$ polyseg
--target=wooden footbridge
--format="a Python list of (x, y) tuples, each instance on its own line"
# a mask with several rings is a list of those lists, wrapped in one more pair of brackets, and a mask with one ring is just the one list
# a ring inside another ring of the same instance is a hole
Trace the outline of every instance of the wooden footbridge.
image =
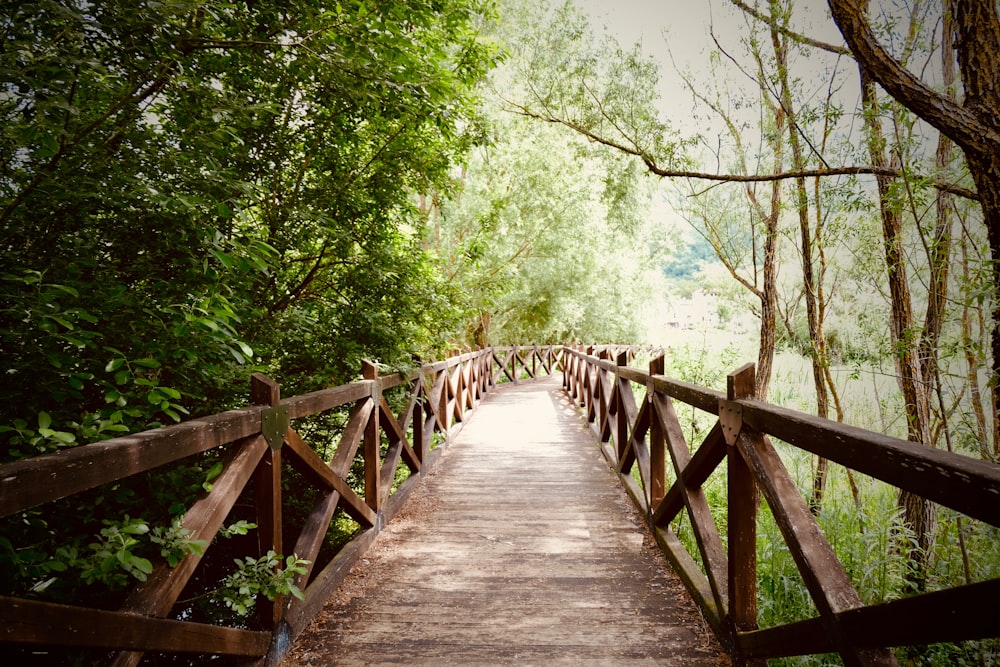
[[(257, 537), (242, 556), (292, 552), (310, 563), (296, 581), (304, 596), (259, 601), (255, 622), (232, 628), (193, 619), (180, 601), (197, 594), (199, 565), (212, 554), (191, 553), (173, 567), (161, 562), (113, 610), (0, 595), (0, 647), (27, 664), (65, 646), (88, 648), (101, 664), (167, 663), (175, 653), (203, 663), (211, 655), (230, 656), (228, 664), (570, 664), (715, 664), (756, 662), (775, 657), (837, 652), (847, 665), (896, 664), (889, 647), (1000, 637), (995, 609), (1000, 580), (991, 580), (873, 605), (864, 604), (770, 442), (772, 437), (1000, 527), (1000, 467), (751, 400), (752, 365), (733, 372), (723, 393), (666, 378), (661, 357), (654, 357), (648, 370), (629, 367), (630, 348), (554, 346), (487, 349), (461, 354), (404, 374), (383, 375), (367, 364), (360, 382), (284, 399), (269, 378), (254, 376), (251, 407), (0, 466), (0, 516), (6, 517), (173, 463), (216, 451), (223, 471), (182, 517), (191, 538), (211, 541), (238, 508), (252, 505)], [(771, 628), (757, 627), (756, 529), (761, 497), (767, 502), (818, 611), (817, 617)], [(673, 404), (683, 403), (719, 417), (702, 443), (686, 443)], [(727, 478), (726, 521), (718, 528), (701, 485), (720, 467)], [(343, 412), (344, 421), (335, 442), (305, 442), (309, 418)], [(359, 525), (351, 540), (330, 554), (327, 534), (339, 509)], [(689, 554), (669, 526), (682, 511), (689, 517), (697, 547)], [(285, 510), (291, 500), (309, 507), (301, 518)]]

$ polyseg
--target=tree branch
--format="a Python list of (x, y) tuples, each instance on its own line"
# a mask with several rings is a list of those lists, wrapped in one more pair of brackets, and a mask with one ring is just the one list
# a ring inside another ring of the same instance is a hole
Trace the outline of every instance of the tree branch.
[(856, 0), (828, 0), (834, 20), (858, 62), (878, 84), (902, 104), (964, 148), (974, 148), (982, 145), (984, 138), (988, 138), (995, 145), (1000, 144), (1000, 129), (982, 121), (973, 111), (951, 100), (946, 96), (935, 91), (906, 69), (880, 45), (867, 19), (864, 7)]
[[(896, 178), (903, 176), (902, 170), (890, 167), (850, 166), (800, 170), (768, 174), (721, 174), (661, 168), (654, 158), (636, 148), (599, 135), (572, 121), (539, 114), (519, 105), (514, 105), (513, 112), (532, 119), (564, 126), (595, 142), (640, 158), (651, 173), (664, 178), (685, 178), (738, 183), (768, 182), (791, 179), (845, 175), (872, 175)], [(978, 193), (955, 184), (935, 180), (932, 185), (938, 190), (976, 201), (980, 200)]]
[[(853, 55), (848, 48), (834, 45), (814, 39), (793, 31), (783, 26), (778, 26), (777, 31), (781, 34), (788, 37), (797, 43), (820, 49), (837, 55), (853, 57)], [(731, 3), (757, 20), (769, 25), (775, 22), (772, 16), (764, 14), (740, 0), (730, 0)]]

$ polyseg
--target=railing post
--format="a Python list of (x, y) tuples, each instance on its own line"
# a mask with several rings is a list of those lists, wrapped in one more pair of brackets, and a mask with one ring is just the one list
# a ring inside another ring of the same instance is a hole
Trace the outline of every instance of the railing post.
[(365, 429), (364, 440), (365, 501), (378, 515), (381, 511), (380, 464), (380, 454), (381, 442), (379, 422), (379, 416), (381, 405), (381, 387), (378, 377), (378, 370), (377, 365), (365, 359), (362, 364), (363, 379), (374, 381), (371, 392), (371, 399), (374, 403), (373, 410)]
[(412, 447), (417, 458), (421, 465), (422, 472), (428, 451), (428, 444), (424, 434), (424, 409), (423, 404), (426, 399), (424, 394), (425, 380), (421, 358), (417, 355), (413, 355), (412, 358), (417, 367), (415, 383), (415, 390), (416, 398), (413, 403), (413, 409), (410, 421), (412, 432)]
[[(654, 414), (650, 421), (649, 439), (650, 453), (650, 510), (658, 506), (665, 496), (665, 488), (666, 466), (665, 437), (661, 427), (660, 420)], [(661, 354), (649, 362), (649, 370), (650, 378), (647, 384), (647, 401), (651, 406), (655, 392), (652, 376), (665, 374), (665, 356)]]
[[(629, 442), (630, 416), (625, 407), (625, 401), (623, 393), (626, 389), (630, 390), (629, 381), (622, 378), (619, 373), (616, 373), (615, 379), (616, 391), (612, 392), (617, 397), (615, 409), (616, 415), (616, 464), (620, 466), (628, 448)], [(628, 365), (629, 360), (627, 351), (621, 351), (616, 356), (616, 366), (620, 368)]]
[[(727, 476), (728, 494), (728, 584), (730, 599), (730, 626), (732, 646), (739, 660), (736, 633), (756, 629), (758, 625), (756, 536), (759, 493), (751, 470), (736, 445), (736, 439), (743, 436), (736, 431), (726, 436), (728, 472)], [(753, 364), (747, 364), (727, 376), (727, 400), (732, 401), (754, 396), (755, 370)], [(724, 411), (720, 409), (720, 420)]]
[[(273, 433), (268, 433), (268, 428), (262, 423), (262, 429), (270, 445), (255, 469), (253, 476), (258, 544), (258, 555), (262, 556), (272, 549), (277, 554), (283, 554), (282, 529), (281, 449), (284, 436), (279, 423)], [(250, 399), (252, 405), (275, 407), (280, 403), (280, 384), (261, 373), (254, 373), (251, 377)], [(284, 602), (279, 598), (273, 601), (264, 600), (258, 612), (261, 623), (268, 627), (272, 627), (282, 620)]]

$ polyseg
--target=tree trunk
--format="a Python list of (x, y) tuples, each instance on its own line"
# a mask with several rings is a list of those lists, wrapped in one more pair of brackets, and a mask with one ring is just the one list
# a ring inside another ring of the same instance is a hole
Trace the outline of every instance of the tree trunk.
[[(902, 244), (902, 222), (900, 214), (892, 205), (890, 199), (891, 178), (880, 176), (876, 178), (879, 193), (885, 257), (890, 297), (890, 327), (894, 358), (906, 414), (908, 439), (930, 445), (929, 418), (930, 395), (921, 377), (917, 346), (912, 338), (914, 331), (911, 301)], [(909, 557), (913, 567), (910, 579), (917, 588), (923, 588), (927, 557), (933, 531), (933, 514), (929, 501), (902, 490), (897, 502), (904, 513), (905, 524), (913, 533), (915, 542), (909, 550)], [(863, 106), (865, 113), (869, 150), (873, 164), (882, 166), (886, 163), (884, 138), (877, 111), (877, 99), (873, 81), (862, 66), (860, 70)]]
[(832, 15), (847, 44), (864, 71), (898, 101), (955, 142), (963, 150), (980, 198), (992, 259), (991, 393), (993, 420), (991, 432), (995, 448), (1000, 447), (1000, 302), (1000, 85), (1000, 16), (996, 2), (989, 0), (951, 0), (948, 6), (954, 20), (955, 49), (965, 95), (960, 103), (932, 89), (893, 58), (878, 42), (867, 19), (868, 0), (828, 0)]
[[(829, 418), (829, 398), (823, 366), (827, 363), (825, 338), (819, 313), (813, 255), (813, 237), (809, 218), (810, 210), (805, 176), (795, 178), (796, 206), (799, 221), (800, 241), (800, 253), (809, 340), (809, 352), (815, 391), (818, 417)], [(770, 33), (780, 86), (780, 101), (782, 109), (788, 116), (788, 133), (792, 156), (792, 169), (801, 173), (806, 167), (788, 76), (787, 57), (787, 45), (783, 39), (776, 17), (788, 14), (779, 5), (778, 0), (770, 0)], [(814, 472), (811, 508), (815, 514), (821, 508), (827, 473), (827, 461), (819, 456)]]

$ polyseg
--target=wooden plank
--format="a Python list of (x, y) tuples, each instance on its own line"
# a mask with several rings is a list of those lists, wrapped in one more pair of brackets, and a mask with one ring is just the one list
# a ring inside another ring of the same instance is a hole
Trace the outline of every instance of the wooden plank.
[(286, 612), (285, 621), (290, 625), (292, 637), (298, 635), (321, 609), (331, 594), (343, 581), (374, 541), (379, 533), (374, 526), (361, 533), (341, 549), (303, 591), (304, 599)]
[(631, 434), (627, 436), (627, 443), (619, 458), (618, 472), (629, 472), (637, 459), (637, 447), (645, 448), (645, 439), (650, 427), (650, 409), (647, 401), (643, 401), (642, 406), (638, 409), (638, 413), (631, 423)]
[[(258, 557), (262, 557), (271, 551), (278, 554), (283, 554), (282, 501), (281, 465), (282, 461), (281, 450), (284, 440), (284, 435), (279, 442), (266, 433), (264, 438), (269, 439), (269, 448), (258, 463), (253, 475), (254, 493), (254, 505), (257, 527)], [(251, 404), (272, 407), (280, 403), (280, 385), (262, 373), (254, 373), (251, 378)], [(262, 600), (255, 610), (256, 616), (265, 627), (273, 627), (280, 621), (283, 605), (280, 597), (273, 600)]]
[[(321, 549), (340, 500), (340, 494), (336, 491), (331, 490), (320, 500), (307, 517), (298, 536), (292, 553), (307, 562), (304, 573), (296, 575), (295, 584), (301, 591), (305, 588), (316, 565), (316, 559)], [(292, 597), (288, 600), (286, 614), (298, 604), (298, 598)]]
[(425, 435), (423, 401), (419, 400), (413, 404), (409, 415), (412, 426), (412, 433), (413, 441), (412, 446), (415, 454), (420, 463), (421, 472), (423, 472), (429, 450), (430, 441)]
[[(380, 457), (381, 441), (379, 415), (380, 410), (376, 407), (371, 413), (364, 430), (363, 447), (365, 494), (365, 501), (371, 509), (377, 513), (381, 510), (382, 496), (380, 486)], [(363, 363), (363, 374), (366, 379), (373, 380), (377, 378), (378, 374), (377, 366), (367, 361)], [(379, 406), (381, 402), (381, 395), (376, 381), (373, 387), (372, 400), (375, 406)]]
[(370, 396), (372, 392), (372, 381), (365, 380), (328, 389), (321, 390), (285, 399), (281, 402), (281, 406), (288, 406), (291, 420), (321, 413), (337, 407), (343, 406)]
[(1000, 578), (987, 581), (891, 601), (883, 604), (845, 611), (839, 617), (844, 628), (859, 645), (872, 647), (889, 646), (919, 645), (1000, 637), (1000, 622), (995, 612), (997, 602), (1000, 598)]
[[(648, 419), (649, 425), (649, 453), (650, 459), (649, 470), (650, 508), (658, 508), (665, 495), (666, 469), (665, 435), (658, 419)], [(655, 388), (649, 377), (663, 374), (665, 367), (665, 356), (661, 354), (650, 361), (649, 372), (646, 385), (646, 404), (651, 406), (655, 393)]]
[(800, 448), (881, 480), (1000, 528), (1000, 465), (929, 447), (756, 401), (741, 401), (744, 423)]
[[(262, 436), (257, 436), (242, 442), (233, 444), (223, 471), (213, 483), (212, 491), (200, 499), (186, 512), (182, 521), (183, 527), (190, 530), (190, 539), (212, 541), (250, 479), (258, 462), (269, 447)], [(163, 616), (169, 612), (200, 561), (198, 554), (190, 554), (173, 569), (164, 563), (156, 566), (145, 582), (139, 582), (129, 595), (121, 609), (124, 612), (146, 615)]]
[(692, 456), (685, 440), (671, 400), (668, 396), (653, 394), (654, 418), (659, 424), (666, 437), (666, 446), (673, 464), (701, 558), (712, 589), (717, 609), (727, 609), (729, 604), (728, 581), (728, 558), (708, 503), (706, 495), (700, 485), (689, 487), (685, 482), (683, 472), (690, 464)]
[(30, 644), (175, 652), (193, 652), (209, 654), (226, 654), (242, 656), (261, 656), (266, 654), (270, 643), (270, 633), (250, 631), (204, 624), (152, 618), (131, 614), (7, 597), (0, 597), (0, 636), (2, 640)]
[(727, 448), (720, 425), (716, 423), (704, 441), (694, 454), (682, 473), (683, 477), (683, 485), (679, 480), (673, 484), (661, 503), (656, 508), (653, 515), (655, 525), (666, 526), (684, 506), (683, 488), (688, 487), (701, 487), (727, 456)]
[[(630, 381), (619, 376), (615, 381), (617, 386), (618, 400), (618, 407), (617, 440), (619, 461), (623, 458), (629, 443), (629, 432), (636, 419), (638, 412), (633, 390)], [(624, 358), (620, 357), (618, 362), (625, 362)], [(619, 363), (620, 368), (623, 363)]]
[(651, 379), (656, 393), (665, 394), (681, 402), (695, 407), (710, 414), (718, 414), (718, 400), (726, 398), (724, 393), (704, 388), (697, 385), (667, 378), (663, 376), (658, 376)]
[(357, 402), (352, 410), (339, 442), (335, 453), (331, 460), (330, 465), (331, 470), (339, 476), (344, 477), (350, 469), (363, 437), (364, 431), (375, 407), (375, 403), (370, 396), (365, 399), (361, 399)]
[(772, 510), (772, 514), (816, 606), (829, 636), (847, 664), (894, 665), (895, 661), (889, 650), (861, 649), (847, 627), (841, 625), (836, 614), (863, 606), (861, 599), (807, 505), (768, 439), (753, 432), (747, 433), (746, 426), (737, 441), (737, 447), (749, 466)]
[(412, 472), (420, 472), (420, 462), (414, 451), (406, 439), (406, 435), (404, 429), (392, 412), (388, 403), (383, 396), (381, 402), (380, 423), (383, 429), (387, 431), (390, 442), (394, 444), (398, 443), (402, 457), (405, 462)]
[[(838, 620), (859, 646), (871, 648), (894, 646), (914, 646), (984, 639), (1000, 636), (1000, 630), (995, 615), (983, 611), (993, 607), (1000, 596), (1000, 578), (978, 583), (850, 610), (838, 614)], [(786, 625), (740, 634), (739, 643), (745, 653), (758, 658), (774, 658), (830, 652), (835, 650), (832, 640), (826, 633), (821, 618), (814, 618)]]
[[(231, 445), (224, 461), (224, 470), (213, 484), (212, 491), (195, 503), (186, 513), (182, 521), (182, 526), (190, 531), (190, 540), (202, 540), (211, 543), (245, 487), (252, 477), (258, 463), (268, 449), (268, 445), (262, 434)], [(172, 569), (164, 562), (157, 563), (145, 581), (137, 583), (129, 593), (121, 609), (125, 613), (159, 616), (167, 615), (193, 574), (202, 558), (196, 554), (190, 553)], [(110, 662), (113, 667), (134, 667), (142, 658), (142, 653), (134, 651), (124, 651), (114, 655)]]
[(405, 432), (409, 428), (414, 408), (419, 401), (421, 394), (422, 377), (416, 377), (409, 388), (408, 398), (407, 403), (402, 412), (401, 417), (398, 421), (400, 429)]
[[(255, 508), (257, 526), (258, 556), (262, 556), (272, 550), (278, 554), (282, 554), (283, 550), (281, 462), (282, 458), (280, 449), (269, 448), (259, 462), (253, 476)], [(265, 601), (271, 606), (272, 616), (278, 613), (278, 607), (269, 601)], [(281, 619), (273, 617), (271, 625)]]
[[(756, 523), (759, 501), (758, 489), (743, 448), (729, 445), (727, 457), (727, 480), (728, 518), (727, 522), (729, 614), (731, 629), (737, 633), (758, 628), (757, 583)], [(732, 400), (752, 395), (754, 383), (754, 369), (752, 365), (745, 365), (727, 377), (727, 399)]]
[[(656, 551), (650, 549), (630, 507), (622, 505), (621, 489), (598, 463), (593, 441), (580, 429), (580, 420), (557, 404), (558, 380), (503, 385), (476, 412), (439, 462), (444, 467), (418, 481), (428, 493), (416, 495), (404, 511), (387, 525), (343, 595), (335, 596), (288, 656), (287, 663), (338, 664), (338, 660), (364, 664), (553, 664), (576, 661), (591, 664), (713, 664), (722, 657), (680, 585)], [(546, 420), (532, 420), (534, 410), (546, 410)]]
[(326, 466), (319, 457), (301, 438), (296, 432), (290, 430), (287, 439), (289, 454), (289, 462), (307, 478), (337, 492), (341, 498), (345, 511), (354, 519), (364, 526), (370, 526), (375, 525), (377, 518), (375, 513), (332, 468)]
[(0, 465), (0, 517), (7, 516), (169, 463), (260, 432), (262, 407), (257, 406), (227, 412), (141, 433), (75, 447), (15, 462)]
[(711, 586), (707, 578), (673, 532), (669, 527), (653, 527), (653, 534), (658, 545), (671, 564), (673, 571), (679, 576), (692, 599), (697, 605), (717, 636), (722, 636), (722, 626), (725, 610), (721, 610), (717, 607)]

